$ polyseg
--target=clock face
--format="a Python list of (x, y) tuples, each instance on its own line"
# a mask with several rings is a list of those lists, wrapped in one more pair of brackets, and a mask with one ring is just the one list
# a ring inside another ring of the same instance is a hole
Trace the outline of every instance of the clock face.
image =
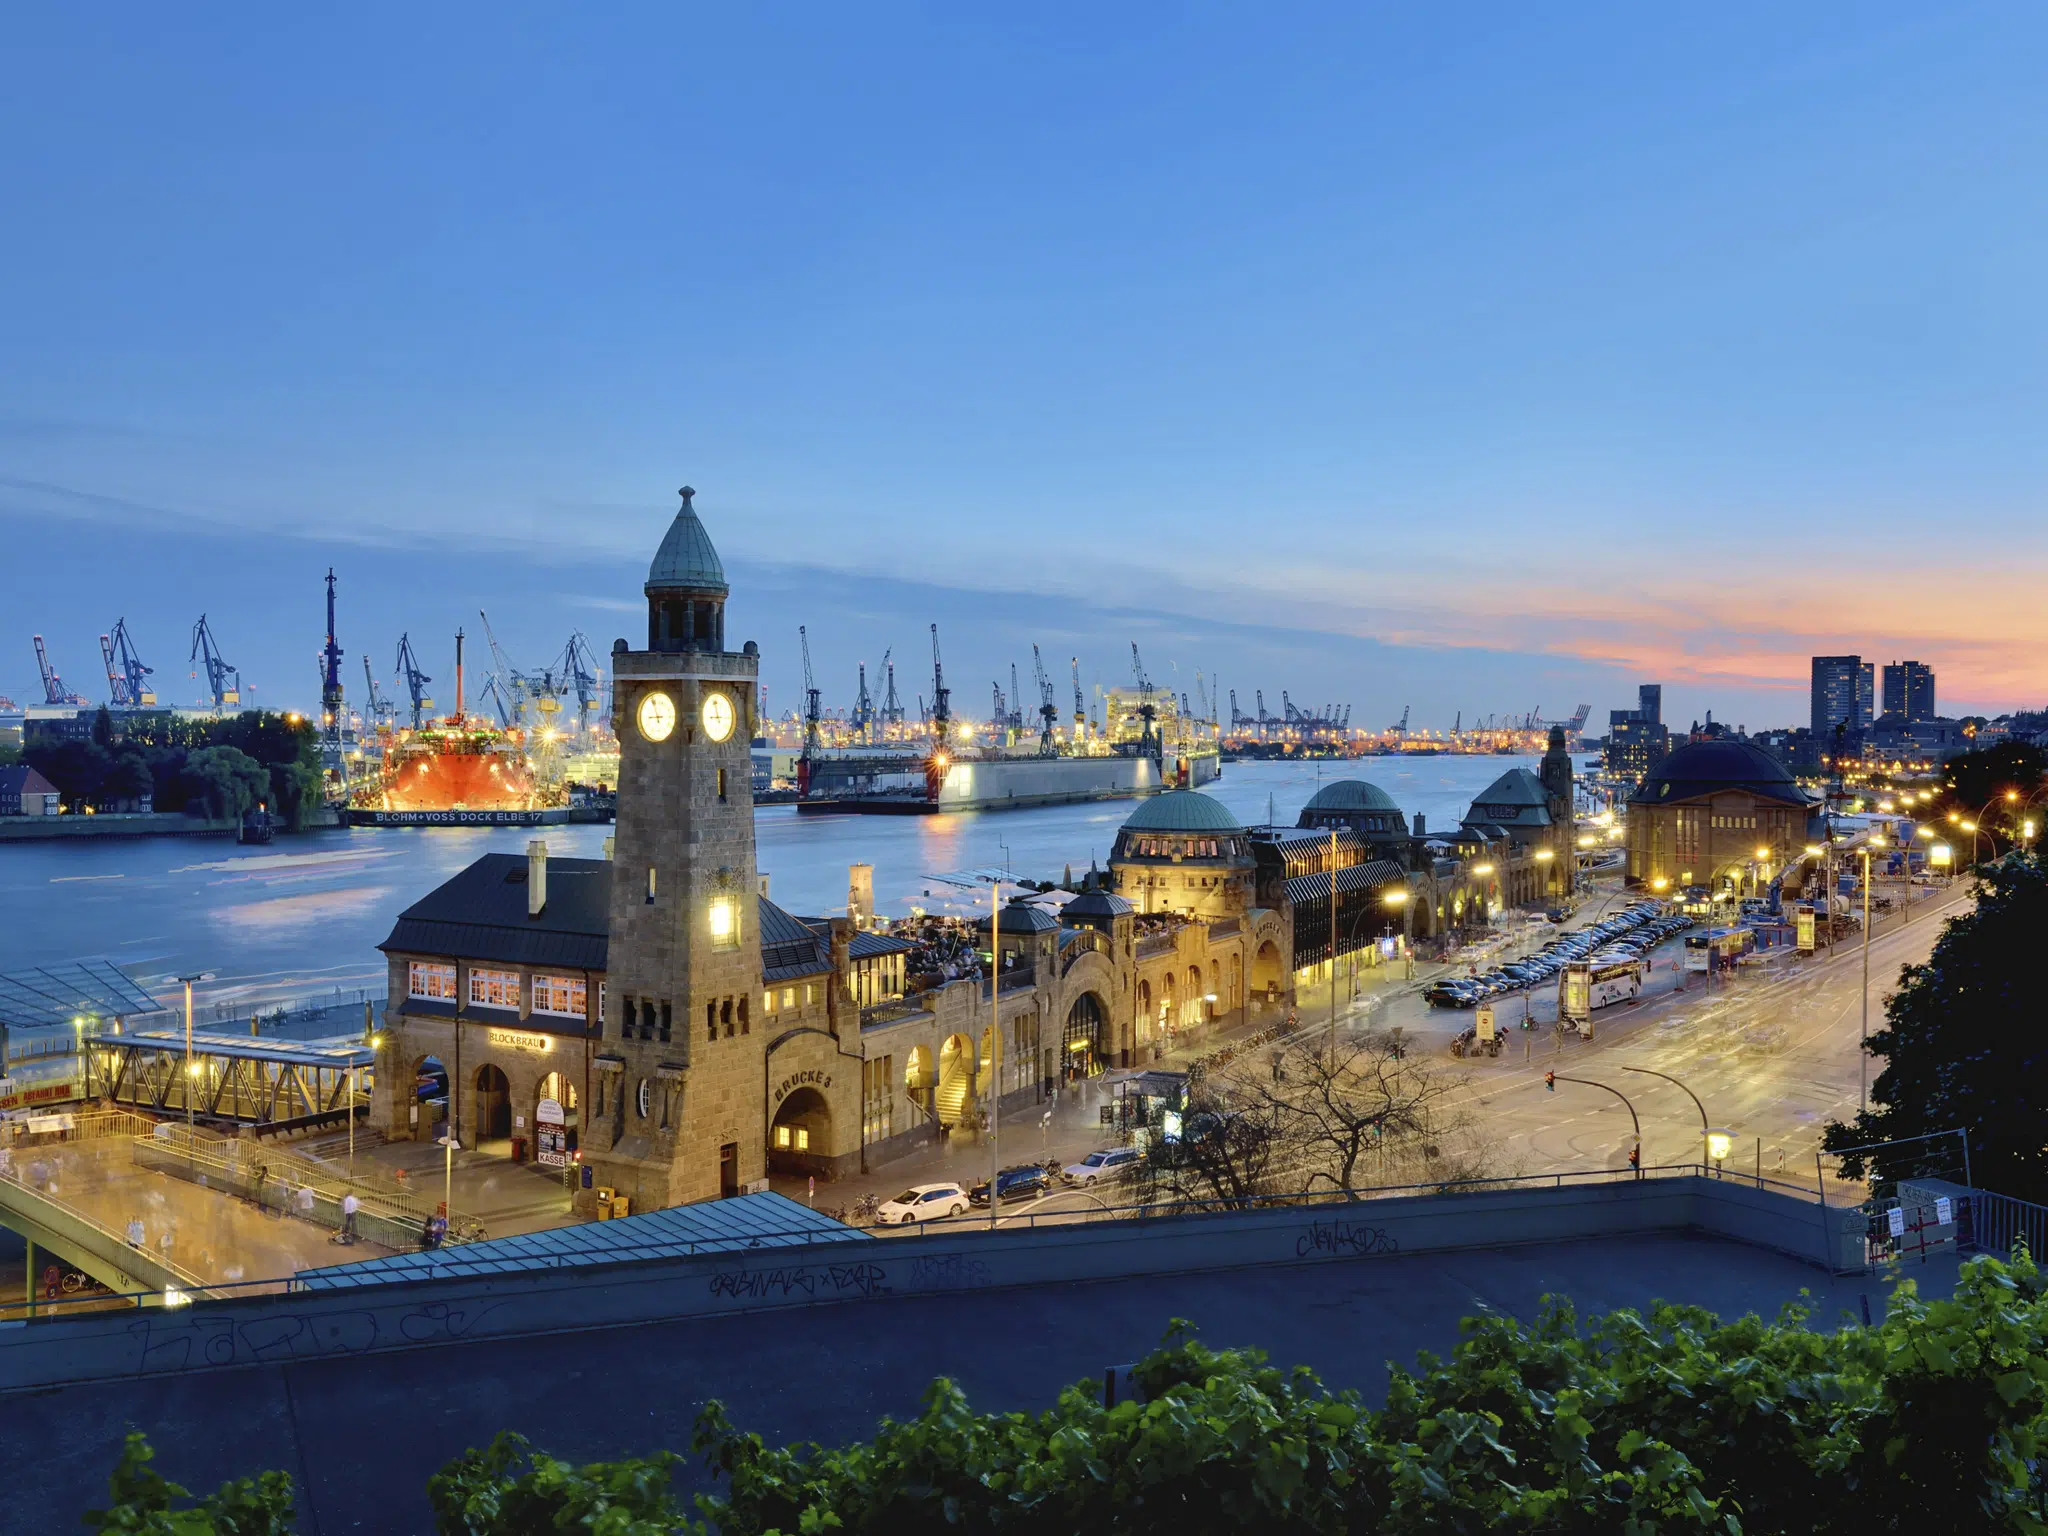
[(644, 737), (653, 743), (665, 740), (673, 731), (676, 721), (676, 709), (673, 701), (667, 693), (658, 690), (650, 692), (643, 697), (638, 710), (638, 724)]
[(731, 734), (735, 719), (733, 706), (729, 697), (721, 692), (708, 692), (702, 701), (701, 714), (702, 729), (712, 742), (723, 742)]

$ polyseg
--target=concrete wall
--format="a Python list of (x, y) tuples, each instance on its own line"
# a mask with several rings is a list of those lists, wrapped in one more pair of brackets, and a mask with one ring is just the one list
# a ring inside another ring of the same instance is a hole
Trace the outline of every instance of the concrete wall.
[(1736, 1182), (1689, 1176), (1552, 1187), (986, 1232), (951, 1224), (917, 1236), (474, 1277), (205, 1303), (172, 1311), (99, 1315), (0, 1330), (0, 1390), (417, 1349), (426, 1346), (846, 1302), (1238, 1268), (1364, 1262), (1387, 1256), (1697, 1231), (1828, 1265), (1822, 1208), (1810, 1202)]

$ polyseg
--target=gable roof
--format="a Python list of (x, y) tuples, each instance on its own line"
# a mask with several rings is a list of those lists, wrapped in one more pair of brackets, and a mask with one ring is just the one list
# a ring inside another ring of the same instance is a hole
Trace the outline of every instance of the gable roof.
[(0, 791), (12, 795), (50, 794), (56, 792), (56, 787), (30, 765), (22, 764), (0, 768)]
[(1504, 773), (1474, 799), (1464, 819), (1464, 826), (1471, 827), (1541, 828), (1552, 825), (1548, 792), (1536, 775), (1526, 768), (1517, 767)]

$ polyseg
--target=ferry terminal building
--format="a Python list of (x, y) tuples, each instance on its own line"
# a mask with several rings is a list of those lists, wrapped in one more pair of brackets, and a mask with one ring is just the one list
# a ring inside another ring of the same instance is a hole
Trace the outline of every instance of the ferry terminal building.
[[(907, 942), (839, 918), (798, 918), (769, 900), (756, 869), (750, 751), (758, 714), (758, 647), (725, 648), (725, 573), (687, 489), (649, 571), (646, 646), (613, 645), (614, 713), (621, 749), (615, 833), (607, 860), (551, 858), (537, 839), (525, 856), (488, 854), (403, 912), (382, 947), (389, 967), (388, 1041), (370, 1119), (390, 1139), (440, 1137), (557, 1165), (580, 1163), (579, 1209), (610, 1187), (639, 1211), (759, 1189), (770, 1171), (826, 1177), (880, 1165), (982, 1121), (993, 1094), (1007, 1111), (1047, 1100), (1067, 1080), (1146, 1063), (1193, 1031), (1286, 1013), (1298, 982), (1330, 973), (1344, 956), (1416, 925), (1433, 932), (1453, 882), (1433, 848), (1420, 861), (1390, 801), (1365, 785), (1335, 795), (1296, 829), (1244, 829), (1210, 796), (1175, 790), (1140, 803), (1118, 835), (1107, 888), (1086, 890), (1055, 912), (1026, 898), (1004, 906), (990, 975), (906, 993)], [(445, 1098), (416, 1086), (446, 1076)]]

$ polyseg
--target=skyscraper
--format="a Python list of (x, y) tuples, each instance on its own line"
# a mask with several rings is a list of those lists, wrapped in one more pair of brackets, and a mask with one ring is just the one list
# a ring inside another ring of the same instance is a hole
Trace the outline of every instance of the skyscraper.
[(1639, 707), (1637, 713), (1642, 723), (1652, 726), (1661, 725), (1661, 684), (1644, 684), (1639, 686)]
[(1811, 729), (1817, 740), (1830, 737), (1838, 724), (1852, 731), (1865, 730), (1872, 722), (1875, 690), (1874, 663), (1865, 663), (1858, 655), (1813, 657), (1811, 679)]
[(1935, 674), (1931, 668), (1917, 661), (1909, 660), (1886, 664), (1883, 673), (1883, 714), (1898, 716), (1903, 724), (1922, 723), (1936, 719)]
[(1669, 733), (1661, 722), (1661, 684), (1639, 684), (1639, 707), (1634, 710), (1613, 710), (1609, 712), (1609, 730), (1605, 745), (1604, 770), (1613, 777), (1637, 784), (1670, 752)]

